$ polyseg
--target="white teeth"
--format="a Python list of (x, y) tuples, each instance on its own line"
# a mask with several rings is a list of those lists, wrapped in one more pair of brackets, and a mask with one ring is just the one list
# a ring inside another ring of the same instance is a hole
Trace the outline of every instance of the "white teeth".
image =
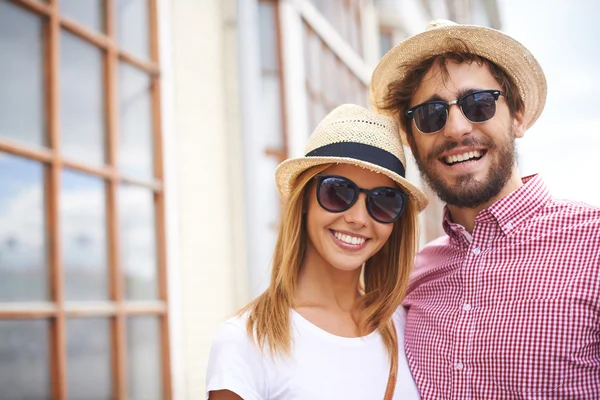
[(449, 164), (453, 164), (458, 162), (465, 161), (475, 158), (479, 158), (482, 154), (478, 151), (472, 151), (462, 154), (454, 155), (445, 157), (445, 161)]
[(366, 240), (367, 239), (363, 238), (354, 237), (336, 232), (334, 230), (334, 236), (338, 239), (345, 243), (355, 245), (359, 245), (363, 244)]

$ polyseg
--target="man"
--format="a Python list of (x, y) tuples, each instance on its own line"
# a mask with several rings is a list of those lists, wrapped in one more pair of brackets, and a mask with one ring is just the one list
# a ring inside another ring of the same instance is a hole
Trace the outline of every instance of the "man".
[[(428, 244), (417, 257), (414, 271), (404, 304), (407, 309), (406, 346), (408, 360), (423, 399), (600, 399), (600, 209), (580, 203), (553, 200), (540, 175), (520, 178), (516, 164), (515, 143), (542, 113), (546, 96), (546, 79), (538, 62), (524, 46), (505, 34), (489, 28), (453, 24), (449, 21), (436, 21), (426, 31), (401, 42), (383, 58), (374, 72), (370, 92), (372, 104), (378, 111), (398, 116), (403, 137), (411, 147), (422, 176), (446, 205), (443, 226), (447, 235)], [(597, 178), (581, 175), (581, 181), (597, 182)]]

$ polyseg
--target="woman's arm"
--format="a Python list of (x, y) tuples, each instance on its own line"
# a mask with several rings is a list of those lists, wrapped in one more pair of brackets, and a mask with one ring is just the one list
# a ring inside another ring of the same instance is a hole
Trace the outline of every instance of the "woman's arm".
[(209, 394), (209, 400), (243, 400), (241, 397), (234, 393), (228, 390), (220, 390), (216, 391), (211, 391)]
[(214, 400), (259, 400), (268, 398), (267, 391), (266, 373), (263, 363), (263, 355), (260, 350), (248, 336), (245, 329), (244, 322), (237, 319), (233, 319), (223, 324), (217, 333), (212, 345), (207, 369), (206, 388), (205, 397)]

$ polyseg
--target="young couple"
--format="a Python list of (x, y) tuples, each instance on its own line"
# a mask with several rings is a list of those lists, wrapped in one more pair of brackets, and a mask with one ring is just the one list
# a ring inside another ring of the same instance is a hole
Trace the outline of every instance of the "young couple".
[[(269, 288), (220, 329), (212, 348), (207, 377), (207, 397), (212, 400), (305, 399), (600, 399), (600, 209), (580, 203), (554, 200), (539, 175), (520, 178), (516, 164), (515, 143), (542, 113), (546, 96), (546, 81), (540, 65), (526, 48), (506, 34), (487, 28), (440, 21), (431, 24), (426, 31), (401, 42), (382, 59), (373, 74), (370, 93), (375, 113), (354, 105), (342, 105), (331, 112), (316, 128), (309, 141), (305, 157), (284, 161), (276, 171), (277, 186), (284, 201)], [(423, 177), (446, 205), (443, 222), (446, 235), (427, 245), (416, 257), (417, 215), (428, 203), (423, 193), (406, 179), (402, 141), (410, 146)]]

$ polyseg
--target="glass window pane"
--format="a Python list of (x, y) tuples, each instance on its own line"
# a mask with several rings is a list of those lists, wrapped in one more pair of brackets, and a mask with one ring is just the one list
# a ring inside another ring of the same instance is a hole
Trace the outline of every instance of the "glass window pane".
[(131, 399), (138, 400), (158, 400), (163, 398), (162, 392), (163, 388), (162, 383), (161, 365), (160, 322), (158, 317), (150, 316), (138, 316), (136, 317), (130, 317), (127, 322), (127, 354), (128, 366), (127, 370), (129, 381), (129, 395)]
[(388, 30), (383, 31), (383, 29), (380, 33), (380, 57), (383, 57), (393, 46), (393, 44), (392, 31)]
[(153, 175), (153, 149), (151, 103), (150, 91), (151, 79), (147, 74), (123, 62), (120, 64), (119, 79), (119, 120), (120, 124), (119, 137), (119, 159), (120, 169), (124, 174), (143, 179), (151, 179)]
[(47, 264), (45, 229), (44, 194), (44, 170), (41, 163), (3, 153), (0, 153), (0, 301), (44, 301), (48, 299)]
[(283, 148), (283, 139), (281, 115), (280, 85), (279, 76), (276, 74), (263, 74), (262, 79), (262, 102), (261, 111), (263, 116), (260, 120), (261, 126), (261, 131), (263, 132), (265, 143), (268, 147), (275, 149), (279, 149)]
[(111, 372), (111, 343), (110, 320), (106, 318), (76, 318), (67, 320), (67, 372), (68, 394), (70, 399), (92, 399), (96, 400), (113, 398), (113, 390)]
[(0, 371), (0, 388), (2, 399), (51, 399), (51, 385), (49, 351), (49, 322), (45, 320), (0, 320)]
[(101, 179), (81, 173), (66, 170), (62, 173), (60, 201), (61, 229), (65, 279), (65, 296), (67, 300), (108, 300), (107, 267), (106, 213), (105, 192), (105, 185)]
[(0, 0), (0, 78), (0, 139), (3, 137), (35, 145), (42, 145), (46, 144), (45, 137), (44, 67), (43, 30), (43, 24), (41, 18), (5, 0)]
[(153, 193), (148, 189), (127, 185), (122, 185), (119, 194), (119, 205), (120, 235), (121, 243), (120, 248), (122, 269), (125, 277), (125, 286), (126, 298), (130, 300), (150, 300), (157, 299), (157, 275), (156, 242)]
[(321, 91), (321, 62), (323, 55), (323, 47), (322, 43), (320, 39), (316, 34), (312, 33), (309, 38), (310, 42), (310, 66), (309, 75), (310, 87), (314, 90)]
[(61, 31), (60, 95), (61, 99), (61, 137), (63, 154), (67, 157), (94, 164), (103, 164), (105, 159), (105, 122), (103, 86), (103, 55), (100, 49), (65, 31)]
[(277, 38), (277, 34), (275, 26), (275, 7), (274, 3), (259, 3), (259, 19), (261, 65), (263, 70), (274, 71), (278, 71), (277, 55), (278, 57)]
[(302, 25), (303, 27), (303, 47), (304, 69), (304, 79), (307, 80), (311, 76), (310, 73), (310, 33), (307, 25), (304, 21)]
[(104, 0), (88, 0), (84, 1), (80, 0), (60, 0), (59, 4), (61, 13), (66, 17), (71, 18), (91, 29), (101, 32), (105, 32), (104, 25), (104, 6), (105, 8)]
[(117, 14), (117, 36), (119, 46), (124, 50), (132, 53), (136, 56), (145, 59), (150, 59), (149, 48), (150, 43), (149, 38), (150, 33), (149, 28), (149, 9), (148, 0), (116, 0)]
[(329, 103), (333, 103), (334, 99), (333, 95), (334, 95), (332, 86), (334, 85), (337, 78), (334, 68), (335, 68), (335, 56), (328, 46), (326, 47), (323, 53), (322, 62), (322, 72), (322, 80), (323, 84), (322, 91), (322, 100)]

